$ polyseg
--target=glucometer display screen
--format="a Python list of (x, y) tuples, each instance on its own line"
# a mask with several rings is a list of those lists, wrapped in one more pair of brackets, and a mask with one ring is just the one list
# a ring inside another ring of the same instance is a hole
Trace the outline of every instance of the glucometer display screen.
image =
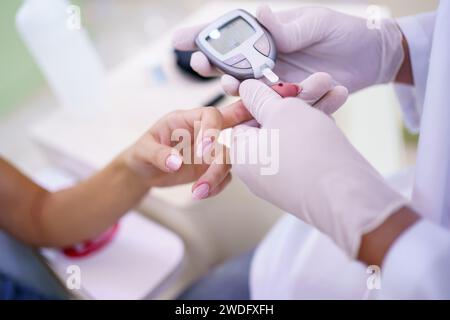
[(232, 50), (240, 45), (253, 35), (255, 31), (251, 25), (247, 21), (240, 17), (237, 17), (218, 29), (213, 30), (207, 37), (206, 40), (211, 46), (221, 54), (225, 54)]

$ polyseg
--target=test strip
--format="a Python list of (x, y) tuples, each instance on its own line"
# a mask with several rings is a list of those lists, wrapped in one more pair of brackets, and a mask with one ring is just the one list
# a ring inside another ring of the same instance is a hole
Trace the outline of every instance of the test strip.
[(279, 80), (279, 78), (272, 70), (268, 68), (264, 68), (262, 71), (262, 73), (266, 79), (272, 83), (277, 83)]

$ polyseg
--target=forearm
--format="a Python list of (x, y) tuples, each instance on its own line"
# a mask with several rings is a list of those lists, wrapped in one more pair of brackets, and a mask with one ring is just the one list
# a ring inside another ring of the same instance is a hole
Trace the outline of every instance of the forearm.
[(102, 170), (88, 179), (70, 188), (53, 193), (48, 192), (17, 173), (20, 178), (16, 186), (26, 189), (21, 194), (16, 187), (12, 194), (18, 193), (17, 198), (23, 200), (24, 205), (17, 207), (19, 201), (15, 201), (9, 207), (10, 212), (3, 212), (9, 215), (3, 222), (1, 226), (8, 232), (27, 243), (38, 246), (66, 246), (96, 236), (118, 220), (124, 213), (137, 204), (149, 189), (149, 185), (129, 169), (119, 157)]
[(448, 229), (427, 219), (422, 219), (406, 230), (395, 242), (389, 251), (383, 262), (381, 274), (382, 274), (382, 287), (380, 298), (385, 299), (450, 299), (450, 281), (448, 281), (448, 269), (450, 265), (450, 233)]
[(399, 236), (419, 220), (419, 216), (409, 208), (405, 207), (391, 215), (380, 227), (362, 236), (362, 238), (358, 256), (358, 260), (369, 265), (376, 265), (381, 266), (389, 250), (393, 245)]
[(413, 76), (411, 60), (410, 55), (409, 48), (407, 40), (405, 36), (403, 36), (402, 39), (402, 44), (404, 52), (404, 59), (395, 79), (395, 82), (405, 84), (414, 85), (414, 80)]
[(118, 158), (102, 170), (90, 178), (71, 188), (48, 195), (42, 202), (42, 207), (36, 211), (38, 226), (42, 237), (34, 243), (41, 245), (59, 246), (71, 244), (97, 235), (106, 229), (119, 219), (123, 214), (136, 205), (149, 189), (148, 185), (125, 165), (121, 158)]

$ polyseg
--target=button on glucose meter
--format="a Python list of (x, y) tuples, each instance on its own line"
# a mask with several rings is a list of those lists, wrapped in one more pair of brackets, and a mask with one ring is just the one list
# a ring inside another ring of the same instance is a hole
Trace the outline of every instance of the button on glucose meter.
[(207, 56), (211, 63), (224, 72), (231, 75), (240, 80), (254, 78), (258, 79), (264, 76), (271, 82), (275, 83), (279, 81), (278, 76), (271, 70), (275, 67), (276, 51), (275, 44), (269, 32), (262, 26), (257, 21), (252, 15), (241, 9), (236, 9), (224, 15), (203, 29), (196, 38), (196, 43), (199, 49)]

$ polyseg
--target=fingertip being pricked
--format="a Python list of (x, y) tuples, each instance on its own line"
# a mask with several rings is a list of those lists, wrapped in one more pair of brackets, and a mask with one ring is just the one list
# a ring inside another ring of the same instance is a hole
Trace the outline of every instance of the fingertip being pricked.
[(291, 83), (283, 83), (281, 82), (279, 83), (271, 86), (271, 88), (281, 96), (284, 97), (295, 97), (301, 92), (301, 88), (297, 84)]

